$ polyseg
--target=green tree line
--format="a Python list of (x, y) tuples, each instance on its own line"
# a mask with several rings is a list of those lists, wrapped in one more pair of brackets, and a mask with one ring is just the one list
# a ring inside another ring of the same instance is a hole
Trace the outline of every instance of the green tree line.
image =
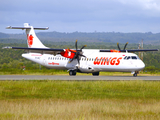
[[(144, 39), (144, 43), (149, 44), (160, 44), (160, 33), (155, 33), (149, 32), (143, 33), (137, 32), (133, 33), (129, 33), (113, 32), (89, 32), (91, 33), (83, 32), (79, 32), (65, 33), (53, 31), (54, 32), (40, 32), (36, 33), (38, 37), (39, 38), (43, 41), (47, 41), (45, 40), (52, 42), (66, 42), (64, 41), (70, 42), (75, 41), (77, 38), (79, 41), (86, 42), (114, 42), (127, 43), (125, 42), (134, 43), (139, 43), (140, 40)], [(10, 34), (0, 33), (0, 39), (4, 38), (7, 39), (26, 39), (26, 37), (25, 33), (19, 34)]]

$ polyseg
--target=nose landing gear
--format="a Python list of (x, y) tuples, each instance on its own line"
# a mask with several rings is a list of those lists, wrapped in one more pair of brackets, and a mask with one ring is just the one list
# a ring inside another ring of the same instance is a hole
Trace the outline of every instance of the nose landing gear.
[(136, 77), (137, 77), (137, 73), (134, 73), (133, 76)]
[(139, 72), (140, 71), (135, 71), (133, 75), (133, 77), (137, 77), (137, 75)]

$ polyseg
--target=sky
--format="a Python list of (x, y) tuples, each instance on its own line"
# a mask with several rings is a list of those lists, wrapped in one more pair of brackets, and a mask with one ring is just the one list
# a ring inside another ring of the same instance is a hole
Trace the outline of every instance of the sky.
[[(160, 0), (0, 0), (0, 32), (7, 33), (22, 33), (25, 31), (19, 30), (14, 30), (4, 29), (8, 26), (19, 26), (17, 27), (23, 26), (24, 23), (28, 23), (35, 27), (49, 27), (49, 32), (53, 31), (62, 32), (93, 32), (121, 32), (126, 33), (135, 32), (139, 32), (146, 33), (144, 32), (160, 33)], [(42, 30), (37, 32), (43, 32)]]

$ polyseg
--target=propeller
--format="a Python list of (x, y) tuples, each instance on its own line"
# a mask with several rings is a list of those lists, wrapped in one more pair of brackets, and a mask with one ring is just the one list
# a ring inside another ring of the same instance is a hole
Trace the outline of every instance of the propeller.
[(118, 42), (117, 45), (117, 46), (119, 50), (121, 50)]
[[(126, 48), (128, 44), (128, 41), (125, 45), (123, 50), (126, 50)], [(119, 43), (117, 43), (117, 48), (118, 46), (119, 51), (121, 51), (121, 49), (119, 45)]]
[(128, 45), (128, 41), (125, 45), (123, 50), (125, 50), (127, 45)]
[(80, 57), (87, 57), (85, 56), (81, 53), (81, 52), (83, 48), (87, 46), (87, 45), (82, 46), (80, 50), (78, 50), (77, 43), (77, 39), (75, 43), (76, 51), (77, 52), (71, 51), (71, 52), (75, 53), (74, 57), (68, 62), (70, 63), (75, 59), (77, 59), (78, 64), (80, 64)]

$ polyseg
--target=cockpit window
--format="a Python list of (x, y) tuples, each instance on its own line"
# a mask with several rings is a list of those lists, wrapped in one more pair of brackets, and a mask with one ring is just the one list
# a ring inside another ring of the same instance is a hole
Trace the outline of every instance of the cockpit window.
[(141, 59), (137, 56), (136, 55), (137, 59)]
[(137, 56), (126, 56), (125, 55), (124, 60), (129, 60), (130, 59), (134, 60), (141, 59)]
[(128, 57), (126, 56), (123, 58), (126, 59)]
[(132, 59), (136, 60), (138, 58), (135, 56), (131, 56)]
[(129, 55), (127, 58), (127, 60), (131, 58)]

